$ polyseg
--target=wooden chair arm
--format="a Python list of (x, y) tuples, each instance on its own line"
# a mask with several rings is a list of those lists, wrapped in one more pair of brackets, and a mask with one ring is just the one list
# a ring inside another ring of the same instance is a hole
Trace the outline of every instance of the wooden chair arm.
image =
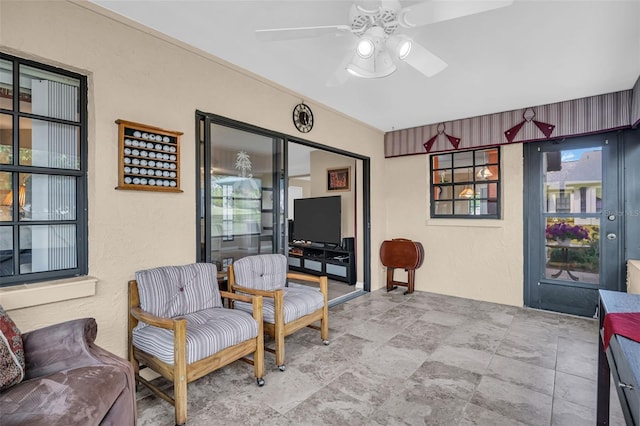
[(282, 292), (282, 290), (281, 289), (272, 291), (270, 291), (255, 289), (235, 285), (234, 286), (233, 285), (234, 291), (238, 291), (244, 293), (250, 294), (256, 296), (261, 296), (265, 297), (274, 298), (276, 294), (278, 291)]
[(159, 317), (144, 311), (139, 307), (134, 307), (130, 309), (131, 315), (136, 319), (150, 325), (165, 329), (175, 330), (176, 323), (181, 321), (186, 322), (186, 319), (183, 318), (175, 319)]
[(221, 297), (240, 301), (244, 302), (251, 303), (254, 301), (254, 296), (251, 295), (239, 294), (226, 291), (220, 291)]
[(328, 290), (328, 280), (326, 276), (315, 276), (308, 274), (289, 272), (287, 275), (287, 279), (299, 280), (311, 283), (315, 283), (319, 285), (320, 290), (323, 294), (327, 294)]
[(295, 279), (304, 281), (311, 282), (319, 283), (322, 277), (323, 276), (316, 276), (308, 274), (292, 272), (288, 272), (287, 274), (287, 278), (290, 279)]

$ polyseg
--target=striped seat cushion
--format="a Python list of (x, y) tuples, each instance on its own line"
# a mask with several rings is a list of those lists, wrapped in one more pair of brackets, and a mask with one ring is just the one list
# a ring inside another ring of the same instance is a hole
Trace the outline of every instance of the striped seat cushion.
[[(191, 364), (199, 360), (212, 355), (226, 348), (256, 337), (258, 332), (258, 325), (252, 316), (244, 312), (220, 307), (207, 309), (192, 313), (183, 316), (187, 321), (186, 354), (187, 364)], [(173, 365), (174, 357), (173, 331), (163, 329), (153, 326), (148, 326), (143, 328), (133, 330), (133, 345), (139, 349), (155, 356), (164, 362)]]
[[(137, 282), (141, 309), (154, 315), (165, 318), (172, 318), (185, 315), (206, 309), (222, 306), (220, 295), (218, 287), (216, 265), (208, 263), (197, 263), (181, 266), (167, 266), (135, 272)], [(136, 328), (143, 328), (147, 325), (140, 322)]]
[(239, 259), (233, 263), (233, 269), (237, 285), (254, 289), (270, 291), (285, 287), (288, 267), (286, 257), (281, 254), (267, 254), (250, 256)]
[[(316, 311), (324, 306), (324, 297), (322, 293), (312, 288), (290, 287), (283, 288), (284, 310), (284, 324), (288, 323)], [(268, 323), (275, 324), (275, 318), (274, 299), (265, 297), (263, 300), (263, 320)], [(234, 305), (236, 309), (252, 313), (251, 304), (243, 302), (236, 301)]]

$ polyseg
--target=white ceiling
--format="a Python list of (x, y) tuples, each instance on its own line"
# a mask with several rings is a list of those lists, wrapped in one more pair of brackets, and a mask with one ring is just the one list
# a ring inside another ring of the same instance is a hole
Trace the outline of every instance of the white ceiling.
[[(516, 0), (513, 5), (492, 11), (402, 31), (447, 62), (449, 67), (429, 79), (404, 63), (390, 77), (368, 80), (350, 76), (343, 85), (328, 88), (327, 84), (355, 39), (350, 35), (271, 42), (258, 41), (254, 34), (256, 29), (347, 24), (350, 1), (320, 0), (275, 1), (191, 0), (91, 0), (95, 3), (210, 53), (297, 92), (308, 102), (318, 102), (381, 130), (388, 131), (630, 89), (640, 75), (640, 0), (552, 1)], [(401, 1), (403, 6), (417, 2)]]

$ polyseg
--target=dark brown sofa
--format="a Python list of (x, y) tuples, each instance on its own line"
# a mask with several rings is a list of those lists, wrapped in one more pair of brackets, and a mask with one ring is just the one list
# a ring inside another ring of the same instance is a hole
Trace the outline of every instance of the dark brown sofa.
[(97, 332), (97, 324), (93, 318), (85, 318), (54, 325), (23, 334), (26, 370), (24, 380), (0, 393), (0, 422), (1, 426), (22, 425), (106, 425), (123, 426), (136, 425), (135, 381), (131, 364), (94, 344)]

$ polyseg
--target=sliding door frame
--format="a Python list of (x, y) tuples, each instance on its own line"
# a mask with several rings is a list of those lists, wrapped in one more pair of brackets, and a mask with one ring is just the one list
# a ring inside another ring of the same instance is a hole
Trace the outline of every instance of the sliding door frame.
[[(211, 227), (207, 206), (202, 205), (202, 193), (211, 193), (210, 180), (204, 179), (204, 187), (201, 187), (200, 169), (207, 170), (211, 169), (211, 146), (204, 141), (210, 141), (210, 125), (215, 124), (253, 133), (274, 139), (278, 139), (283, 142), (282, 151), (274, 147), (274, 171), (273, 182), (284, 182), (282, 193), (286, 199), (288, 180), (288, 143), (292, 142), (362, 161), (362, 188), (363, 252), (363, 286), (365, 291), (370, 291), (371, 285), (371, 268), (370, 177), (370, 158), (359, 154), (321, 144), (308, 140), (263, 128), (214, 114), (196, 110), (195, 119), (195, 129), (197, 149), (196, 160), (196, 207), (195, 211), (196, 235), (196, 259), (200, 262), (207, 261), (206, 253), (210, 252), (210, 240), (202, 234)], [(286, 231), (286, 227), (282, 228), (279, 220), (274, 220), (274, 236), (278, 236), (274, 242), (274, 252), (285, 254), (286, 239), (282, 238)], [(273, 197), (274, 210), (283, 205), (284, 212), (274, 212), (277, 217), (282, 213), (287, 218), (287, 203), (280, 203), (281, 190), (276, 191), (274, 186)], [(204, 228), (200, 225), (204, 215)], [(275, 165), (283, 164), (282, 170)], [(281, 162), (279, 156), (283, 156)]]

